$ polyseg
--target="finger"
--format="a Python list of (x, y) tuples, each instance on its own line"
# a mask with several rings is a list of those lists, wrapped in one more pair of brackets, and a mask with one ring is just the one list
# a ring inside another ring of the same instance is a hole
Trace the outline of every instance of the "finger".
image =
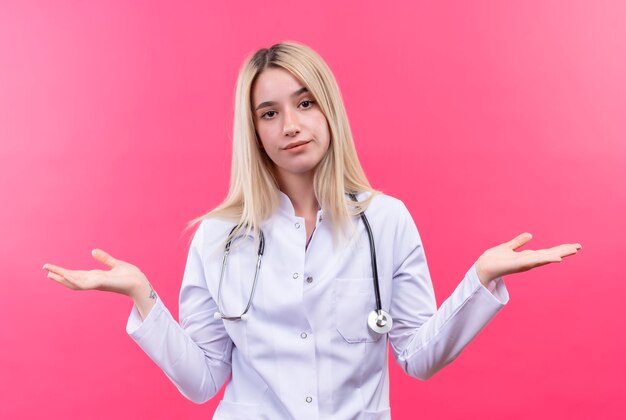
[(112, 268), (114, 268), (119, 262), (119, 261), (111, 256), (111, 255), (100, 249), (96, 248), (97, 249), (93, 249), (91, 253), (94, 258), (100, 262)]
[(62, 276), (58, 275), (53, 272), (48, 272), (47, 277), (71, 289), (75, 290), (78, 288), (77, 287)]
[(557, 251), (561, 257), (564, 257), (574, 255), (578, 253), (578, 252), (581, 248), (579, 244), (562, 244), (564, 245), (557, 246)]
[(536, 251), (535, 258), (535, 267), (537, 263), (558, 263), (562, 262), (562, 259), (568, 256), (575, 255), (578, 251), (574, 245), (570, 244), (566, 244), (558, 246), (552, 248), (541, 250)]
[(50, 264), (45, 264), (42, 268), (50, 272), (52, 272), (58, 275), (65, 277), (68, 275), (71, 270), (65, 269), (65, 268)]
[(532, 239), (532, 234), (526, 232), (519, 235), (510, 241), (505, 244), (510, 248), (514, 250), (522, 246), (528, 242)]
[(572, 255), (577, 253), (580, 248), (577, 247), (576, 244), (563, 244), (550, 248), (537, 251), (547, 255), (557, 255), (561, 257)]
[(517, 254), (522, 255), (527, 253), (531, 253), (536, 255), (540, 255), (547, 256), (552, 255), (567, 256), (576, 254), (582, 247), (578, 244), (562, 244), (557, 246), (545, 249), (529, 250), (522, 251)]

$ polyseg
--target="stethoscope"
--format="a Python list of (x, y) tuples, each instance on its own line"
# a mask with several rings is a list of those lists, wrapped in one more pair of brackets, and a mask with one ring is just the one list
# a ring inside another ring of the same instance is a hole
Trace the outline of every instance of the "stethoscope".
[[(379, 334), (385, 334), (391, 330), (393, 322), (392, 318), (389, 313), (382, 309), (374, 240), (369, 222), (363, 211), (360, 215), (368, 235), (369, 243), (376, 305), (376, 309), (369, 313), (367, 322), (370, 329)], [(257, 253), (257, 259), (252, 289), (246, 307), (240, 316), (228, 316), (223, 313), (221, 307), (221, 293), (224, 276), (226, 269), (228, 256), (230, 252), (231, 244), (234, 238), (230, 239), (225, 246), (221, 269), (218, 289), (217, 304), (218, 311), (213, 315), (217, 319), (229, 320), (233, 321), (240, 320), (246, 321), (249, 317), (248, 312), (252, 304), (265, 244), (264, 234), (260, 230), (259, 241), (259, 247)], [(355, 194), (348, 194), (353, 201), (358, 201)], [(231, 237), (238, 225), (231, 230), (229, 237)]]

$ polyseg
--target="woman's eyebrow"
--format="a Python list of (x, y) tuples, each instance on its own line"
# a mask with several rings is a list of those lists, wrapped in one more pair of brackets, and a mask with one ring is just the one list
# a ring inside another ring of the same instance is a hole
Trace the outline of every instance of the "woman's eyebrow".
[[(258, 110), (262, 108), (271, 106), (276, 105), (276, 102), (272, 101), (267, 101), (261, 103), (257, 106), (255, 110)], [(303, 93), (308, 92), (308, 88), (306, 87), (301, 87), (301, 88), (291, 94), (292, 97), (296, 97)]]

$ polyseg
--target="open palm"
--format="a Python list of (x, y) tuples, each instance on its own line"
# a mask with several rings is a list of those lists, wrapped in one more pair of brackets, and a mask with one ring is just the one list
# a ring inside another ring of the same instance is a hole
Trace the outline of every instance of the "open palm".
[(563, 258), (575, 254), (582, 248), (580, 244), (562, 244), (548, 249), (515, 251), (532, 239), (531, 233), (522, 233), (512, 240), (489, 249), (480, 256), (476, 264), (477, 273), (482, 283), (485, 284), (494, 279), (506, 275), (526, 271), (547, 264), (561, 262)]
[(99, 290), (110, 291), (127, 295), (131, 294), (134, 288), (141, 284), (146, 278), (139, 268), (131, 264), (121, 260), (116, 259), (104, 251), (99, 249), (94, 249), (91, 254), (96, 260), (110, 267), (110, 270), (102, 270), (98, 269), (90, 270), (72, 270), (50, 264), (45, 264), (42, 268), (48, 271), (48, 277), (69, 288), (75, 290)]

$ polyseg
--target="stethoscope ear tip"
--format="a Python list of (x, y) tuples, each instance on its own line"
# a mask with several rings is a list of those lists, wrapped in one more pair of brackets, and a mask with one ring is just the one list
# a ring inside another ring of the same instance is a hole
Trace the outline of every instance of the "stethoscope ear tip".
[(245, 321), (249, 319), (249, 314), (245, 313), (243, 314), (242, 314), (240, 318), (241, 318), (241, 320)]

